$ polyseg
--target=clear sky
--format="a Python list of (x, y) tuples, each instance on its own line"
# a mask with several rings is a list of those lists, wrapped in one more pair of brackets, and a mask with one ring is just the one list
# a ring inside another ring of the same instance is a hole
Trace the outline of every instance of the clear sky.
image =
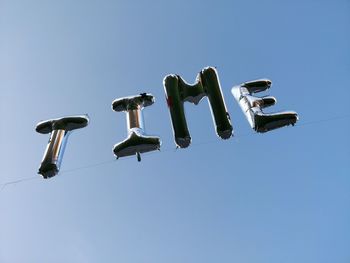
[[(317, 0), (289, 1), (267, 0), (199, 1), (88, 1), (0, 0), (0, 161), (0, 183), (35, 177), (49, 136), (35, 133), (35, 125), (41, 120), (74, 114), (88, 113), (91, 121), (87, 128), (76, 131), (69, 139), (60, 175), (47, 181), (40, 178), (6, 186), (0, 193), (0, 263), (81, 262), (166, 263), (220, 262), (225, 263), (350, 263), (350, 165), (349, 118), (333, 118), (349, 115), (350, 37), (350, 0)], [(217, 66), (225, 100), (234, 126), (236, 137), (222, 142), (215, 133), (209, 108), (205, 98), (198, 106), (186, 104), (188, 122), (193, 141), (188, 149), (176, 151), (162, 83), (165, 74), (176, 73), (192, 83), (198, 72), (205, 66)], [(265, 134), (254, 134), (230, 92), (231, 86), (264, 76), (274, 82), (268, 94), (276, 97), (279, 103), (266, 111), (293, 110), (299, 112), (300, 120), (297, 126), (284, 128)], [(161, 136), (163, 152), (145, 155), (141, 163), (132, 158), (113, 162), (112, 146), (126, 137), (125, 114), (111, 111), (111, 103), (115, 98), (137, 94), (150, 91), (156, 98), (156, 103), (144, 111), (147, 133)]]

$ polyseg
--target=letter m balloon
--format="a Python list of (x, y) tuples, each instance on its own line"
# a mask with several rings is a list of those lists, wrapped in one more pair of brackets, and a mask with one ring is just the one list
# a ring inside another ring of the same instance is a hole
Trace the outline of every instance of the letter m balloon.
[(185, 148), (189, 146), (191, 142), (191, 137), (188, 128), (184, 108), (184, 102), (187, 101), (196, 105), (200, 102), (203, 97), (207, 96), (208, 98), (217, 135), (223, 139), (227, 139), (231, 137), (233, 133), (233, 128), (231, 124), (229, 114), (226, 107), (222, 93), (216, 69), (212, 67), (206, 67), (198, 75), (194, 84), (188, 84), (178, 75), (169, 75), (165, 77), (163, 82), (166, 95), (167, 103), (169, 108), (176, 145), (181, 148)]

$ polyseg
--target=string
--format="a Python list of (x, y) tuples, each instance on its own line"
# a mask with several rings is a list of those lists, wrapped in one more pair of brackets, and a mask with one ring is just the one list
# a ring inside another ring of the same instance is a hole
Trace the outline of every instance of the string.
[[(115, 159), (111, 160), (111, 159), (95, 163), (66, 170), (60, 171), (60, 175), (70, 173), (84, 169), (93, 168), (98, 166), (102, 166), (108, 164), (122, 161), (134, 158), (134, 156), (130, 156), (128, 157), (123, 157), (123, 159)], [(334, 121), (342, 119), (349, 118), (350, 114), (346, 115), (343, 115), (331, 117), (325, 119), (321, 119), (308, 122), (300, 123), (296, 124), (294, 128), (296, 127), (300, 127)], [(31, 180), (40, 179), (40, 176), (34, 176), (30, 177), (21, 178), (16, 180), (5, 182), (0, 184), (0, 194), (8, 185), (14, 185)], [(217, 142), (217, 140), (212, 140), (196, 143), (192, 143), (191, 146), (198, 146), (211, 144)], [(241, 134), (232, 138), (237, 139), (242, 137), (253, 136), (257, 133), (250, 133), (248, 134)], [(167, 149), (163, 149), (159, 152), (176, 152), (172, 147)], [(148, 152), (143, 155), (149, 155), (157, 152)]]

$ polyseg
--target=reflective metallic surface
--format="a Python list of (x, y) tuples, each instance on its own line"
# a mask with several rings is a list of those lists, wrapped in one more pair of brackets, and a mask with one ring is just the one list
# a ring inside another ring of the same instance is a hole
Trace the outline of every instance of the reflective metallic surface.
[(159, 137), (153, 136), (146, 136), (144, 129), (144, 124), (142, 112), (142, 108), (152, 105), (154, 102), (154, 97), (150, 94), (143, 93), (135, 96), (126, 97), (117, 99), (112, 102), (112, 109), (115, 111), (122, 111), (126, 112), (127, 118), (128, 137), (121, 142), (114, 145), (113, 150), (114, 153), (117, 158), (123, 157), (125, 156), (136, 155), (138, 161), (141, 161), (140, 153), (152, 151), (160, 149), (161, 142)]
[(129, 110), (127, 113), (127, 126), (129, 131), (133, 128), (137, 128), (144, 129), (143, 123), (143, 119), (142, 112), (140, 108), (133, 110)]
[(233, 87), (231, 91), (234, 97), (240, 106), (248, 121), (251, 127), (256, 131), (261, 133), (266, 132), (289, 125), (293, 125), (298, 121), (298, 116), (296, 112), (292, 111), (286, 111), (274, 113), (264, 113), (262, 109), (274, 105), (277, 101), (274, 97), (270, 96), (260, 97), (253, 96), (252, 94), (264, 91), (270, 88), (271, 84), (271, 81), (266, 79), (257, 80), (243, 83), (238, 86)]
[(65, 130), (54, 130), (51, 134), (49, 142), (45, 151), (44, 156), (39, 169), (39, 173), (43, 175), (44, 178), (47, 178), (52, 177), (58, 173), (59, 169), (61, 163), (65, 148), (67, 142), (68, 136), (70, 132), (66, 132)]
[(60, 168), (64, 153), (68, 138), (71, 132), (75, 129), (82, 128), (88, 125), (89, 120), (87, 116), (83, 115), (84, 116), (72, 116), (49, 120), (38, 123), (36, 127), (37, 132), (46, 134), (51, 132), (50, 139), (46, 148), (43, 159), (39, 168), (38, 173), (42, 175), (46, 179), (54, 176), (58, 174)]
[(39, 133), (46, 134), (52, 132), (53, 130), (62, 129), (68, 131), (85, 127), (88, 125), (89, 119), (87, 115), (77, 115), (75, 116), (71, 116), (63, 117), (55, 119), (51, 119), (44, 121), (39, 122), (36, 126), (36, 131)]
[(197, 105), (204, 97), (208, 97), (209, 105), (211, 112), (217, 135), (223, 139), (229, 139), (233, 134), (233, 129), (228, 112), (226, 107), (221, 89), (217, 72), (215, 68), (211, 67), (205, 67), (197, 76), (195, 84), (188, 84), (178, 75), (169, 75), (165, 77), (163, 83), (171, 118), (176, 145), (181, 148), (185, 148), (189, 146), (191, 142), (191, 137), (188, 128), (184, 108), (184, 102), (186, 101)]
[(112, 103), (112, 110), (119, 112), (123, 111), (127, 111), (140, 109), (141, 110), (145, 107), (152, 105), (154, 103), (154, 99), (153, 95), (145, 93), (141, 93), (141, 94), (133, 96), (126, 97), (115, 99)]

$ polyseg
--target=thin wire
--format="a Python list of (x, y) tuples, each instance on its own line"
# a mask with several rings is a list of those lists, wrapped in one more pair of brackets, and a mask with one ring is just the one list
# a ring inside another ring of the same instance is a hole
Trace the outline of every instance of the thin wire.
[(90, 168), (101, 166), (107, 164), (114, 163), (126, 160), (133, 158), (133, 156), (124, 157), (124, 158), (120, 160), (115, 159), (111, 160), (111, 159), (100, 162), (78, 167), (66, 170), (61, 171), (59, 174), (60, 175), (69, 173), (80, 170)]
[[(91, 164), (70, 169), (61, 171), (60, 175), (74, 172), (79, 170), (91, 168), (111, 163), (114, 163), (134, 158), (133, 156), (128, 156), (130, 157), (124, 157), (123, 159), (119, 160), (111, 159), (96, 163)], [(342, 115), (340, 116), (336, 116), (324, 119), (321, 119), (313, 121), (301, 123), (296, 124), (295, 127), (301, 127), (311, 125), (318, 124), (326, 122), (335, 121), (341, 119), (349, 118), (350, 116), (350, 115)], [(33, 177), (22, 178), (16, 180), (10, 181), (0, 184), (1, 189), (0, 190), (0, 194), (7, 186), (11, 185), (15, 185), (23, 182), (32, 180), (36, 179), (40, 179), (41, 178), (37, 176), (33, 176)], [(211, 144), (217, 142), (217, 140), (209, 140), (211, 141), (207, 141), (196, 143), (191, 144), (191, 146), (198, 146)], [(257, 134), (255, 133), (250, 133), (248, 134), (241, 134), (237, 136), (233, 137), (233, 139), (237, 139), (243, 137), (251, 136), (255, 136)], [(169, 149), (163, 149), (159, 152), (165, 153), (163, 152), (177, 152), (176, 149), (172, 148), (167, 148)], [(146, 155), (154, 154), (157, 152), (151, 152), (143, 154)]]
[(300, 124), (296, 124), (296, 127), (301, 126), (311, 125), (316, 124), (332, 121), (338, 120), (341, 119), (349, 118), (350, 116), (350, 114), (348, 114), (346, 115), (336, 116), (327, 118), (325, 119), (321, 119), (313, 121), (301, 123)]
[(31, 176), (33, 177), (29, 177), (16, 180), (12, 181), (9, 181), (5, 183), (1, 184), (0, 185), (1, 189), (0, 190), (0, 194), (7, 186), (12, 185), (18, 184), (23, 182), (32, 180), (39, 179), (39, 177), (37, 176)]
[(112, 160), (108, 160), (97, 163), (92, 164), (78, 167), (66, 170), (61, 171), (60, 173), (61, 175), (64, 174), (73, 172), (79, 170), (84, 169), (91, 168), (104, 165), (109, 163), (116, 162), (116, 160), (114, 159)]

